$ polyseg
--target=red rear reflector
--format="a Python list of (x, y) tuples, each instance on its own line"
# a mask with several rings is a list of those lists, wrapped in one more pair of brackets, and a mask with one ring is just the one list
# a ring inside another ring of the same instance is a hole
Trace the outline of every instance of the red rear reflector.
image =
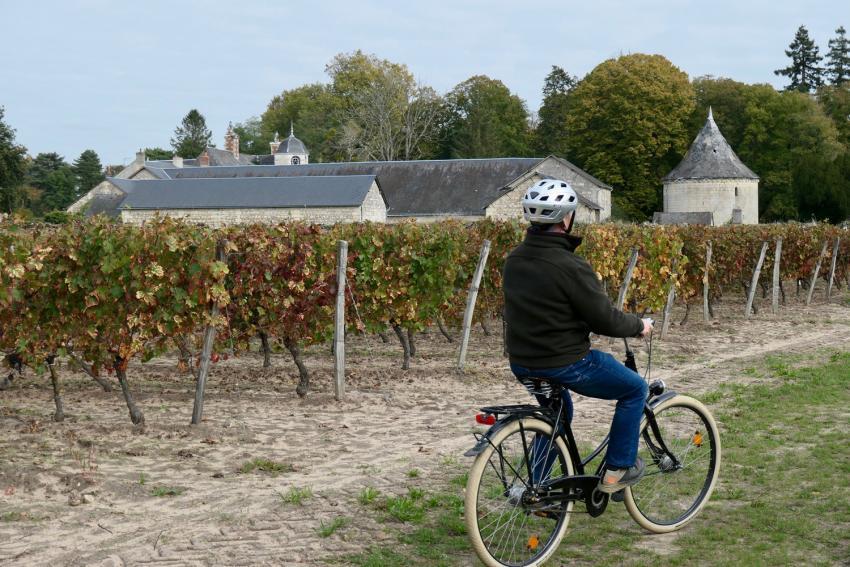
[(495, 424), (496, 420), (495, 415), (491, 414), (477, 414), (475, 418), (477, 423), (485, 425), (491, 425)]

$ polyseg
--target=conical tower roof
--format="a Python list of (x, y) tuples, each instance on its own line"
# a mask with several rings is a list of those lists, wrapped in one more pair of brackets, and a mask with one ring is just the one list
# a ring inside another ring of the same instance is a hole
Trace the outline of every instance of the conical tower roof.
[(682, 160), (662, 181), (667, 182), (683, 179), (759, 179), (759, 177), (740, 160), (727, 142), (714, 121), (711, 108), (706, 122)]

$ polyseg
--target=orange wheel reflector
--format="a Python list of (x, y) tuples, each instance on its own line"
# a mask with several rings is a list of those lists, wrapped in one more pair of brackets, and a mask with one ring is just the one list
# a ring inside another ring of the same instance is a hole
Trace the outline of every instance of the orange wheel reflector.
[(692, 439), (693, 444), (697, 446), (697, 447), (701, 447), (703, 440), (702, 434), (698, 431), (696, 431)]
[(535, 535), (531, 535), (528, 540), (527, 545), (528, 550), (531, 551), (535, 551), (539, 545), (539, 538)]

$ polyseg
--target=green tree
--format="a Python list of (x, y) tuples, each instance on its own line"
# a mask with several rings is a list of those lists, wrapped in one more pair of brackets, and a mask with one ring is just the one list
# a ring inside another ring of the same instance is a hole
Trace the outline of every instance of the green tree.
[(204, 116), (195, 109), (191, 109), (183, 119), (180, 126), (175, 129), (175, 135), (171, 140), (171, 144), (175, 154), (185, 158), (194, 158), (201, 154), (211, 143), (212, 133), (207, 127)]
[[(843, 89), (824, 85), (817, 91), (820, 104), (807, 95), (796, 91), (778, 92), (771, 86), (764, 84), (750, 85), (723, 78), (701, 77), (693, 81), (697, 99), (697, 105), (690, 122), (690, 130), (694, 135), (704, 123), (709, 105), (714, 111), (714, 118), (726, 139), (744, 163), (760, 176), (759, 197), (761, 219), (765, 221), (832, 217), (823, 213), (826, 207), (834, 206), (838, 215), (842, 209), (840, 184), (828, 183), (813, 189), (811, 184), (834, 178), (843, 149), (840, 143), (841, 133), (837, 128), (841, 112), (850, 113), (850, 97), (842, 101)], [(834, 120), (830, 121), (830, 112), (835, 112)]]
[(818, 100), (827, 116), (831, 118), (837, 129), (839, 134), (839, 139), (848, 151), (850, 151), (850, 88), (846, 85), (829, 85), (818, 88)]
[(26, 172), (26, 148), (15, 143), (15, 131), (4, 122), (5, 109), (0, 105), (0, 211), (10, 213), (26, 204), (26, 195), (21, 186), (24, 180)]
[(819, 55), (819, 50), (814, 41), (810, 37), (806, 28), (801, 25), (796, 32), (794, 39), (785, 52), (792, 62), (788, 67), (774, 71), (775, 75), (787, 76), (791, 81), (785, 90), (796, 90), (802, 92), (810, 92), (822, 84), (823, 69), (818, 65), (823, 58)]
[(752, 85), (747, 93), (746, 126), (738, 156), (761, 177), (759, 192), (760, 219), (767, 221), (795, 219), (800, 215), (799, 199), (800, 193), (795, 190), (795, 168), (804, 167), (812, 162), (812, 155), (822, 162), (831, 162), (838, 158), (843, 151), (835, 126), (818, 103), (807, 94), (795, 91), (776, 92), (770, 85)]
[(452, 158), (522, 157), (532, 154), (532, 137), (529, 125), (529, 115), (524, 101), (508, 89), (501, 81), (478, 74), (454, 87), (446, 96), (441, 140), (443, 157)]
[(570, 134), (567, 143), (568, 154), (580, 167), (613, 186), (614, 210), (617, 216), (635, 219), (644, 219), (660, 208), (661, 179), (676, 165), (686, 151), (693, 136), (688, 130), (688, 123), (695, 105), (695, 94), (686, 74), (659, 55), (633, 54), (606, 61), (598, 66), (579, 83), (572, 93), (565, 125)]
[[(293, 125), (297, 136), (305, 145), (310, 153), (310, 162), (321, 162), (334, 161), (339, 155), (335, 147), (335, 140), (338, 126), (339, 102), (329, 86), (319, 83), (315, 83), (284, 91), (272, 99), (261, 118), (261, 133), (259, 140), (271, 141), (276, 133), (285, 136)], [(268, 152), (268, 145), (265, 150), (257, 152), (263, 154)]]
[(841, 26), (835, 30), (836, 37), (828, 41), (828, 46), (829, 50), (826, 55), (827, 62), (826, 66), (825, 73), (833, 85), (841, 85), (850, 79), (850, 41), (846, 36), (846, 32), (845, 27)]
[(78, 181), (73, 168), (57, 152), (45, 152), (37, 155), (31, 162), (27, 172), (27, 183), (36, 190), (30, 192), (30, 206), (34, 214), (41, 215), (48, 211), (64, 209), (75, 201), (79, 196)]
[(539, 121), (535, 133), (535, 147), (540, 155), (554, 154), (563, 157), (567, 157), (567, 139), (566, 118), (569, 108), (570, 94), (577, 84), (577, 78), (571, 75), (559, 66), (552, 66), (552, 70), (545, 78), (543, 90), (543, 101), (539, 113)]
[(269, 143), (272, 138), (264, 135), (262, 128), (262, 122), (259, 117), (253, 116), (242, 122), (233, 125), (233, 132), (239, 136), (239, 150), (241, 154), (254, 155), (259, 155), (266, 154), (270, 151)]
[(87, 192), (105, 179), (102, 166), (97, 153), (93, 150), (84, 150), (73, 164), (73, 169), (78, 181), (79, 193), (83, 194)]
[(844, 152), (835, 159), (807, 152), (796, 159), (793, 168), (793, 183), (798, 216), (802, 220), (825, 220), (835, 223), (850, 219), (850, 153)]
[(339, 129), (336, 142), (347, 159), (362, 160), (380, 160), (417, 159), (427, 152), (429, 144), (436, 138), (438, 117), (441, 109), (441, 100), (433, 89), (417, 82), (406, 66), (357, 51), (351, 54), (338, 54), (327, 68), (332, 81), (331, 89), (339, 102)]
[[(144, 149), (145, 157), (149, 160), (171, 160), (174, 154), (171, 150), (167, 150), (160, 147), (149, 147)], [(185, 157), (181, 155), (180, 157)]]

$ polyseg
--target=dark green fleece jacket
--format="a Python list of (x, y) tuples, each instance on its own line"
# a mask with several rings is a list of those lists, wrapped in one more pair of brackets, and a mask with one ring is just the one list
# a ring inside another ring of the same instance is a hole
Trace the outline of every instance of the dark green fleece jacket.
[(511, 363), (532, 368), (551, 368), (569, 365), (582, 359), (590, 350), (589, 332), (614, 337), (629, 337), (638, 335), (643, 329), (642, 321), (637, 315), (624, 313), (613, 306), (588, 262), (573, 252), (581, 242), (580, 238), (572, 235), (547, 233), (531, 227), (523, 243), (511, 252), (504, 265), (503, 289), (505, 301), (506, 343)]

